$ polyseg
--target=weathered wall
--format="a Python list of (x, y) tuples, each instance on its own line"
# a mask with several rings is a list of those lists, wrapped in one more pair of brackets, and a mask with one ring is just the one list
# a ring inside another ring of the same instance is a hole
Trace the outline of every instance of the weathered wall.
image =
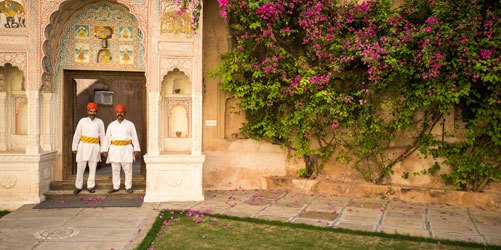
[[(239, 130), (233, 124), (235, 119), (240, 119), (234, 110), (226, 110), (225, 106), (230, 106), (233, 102), (229, 94), (218, 89), (219, 80), (211, 79), (209, 71), (219, 64), (221, 54), (229, 50), (227, 22), (219, 15), (219, 8), (216, 0), (204, 1), (203, 57), (204, 85), (203, 114), (203, 146), (202, 150), (206, 156), (204, 165), (203, 184), (205, 189), (266, 188), (266, 182), (263, 176), (278, 175), (285, 175), (287, 163), (286, 153), (278, 146), (243, 138), (232, 138), (230, 133), (225, 137), (225, 127), (234, 132)], [(206, 120), (217, 122), (216, 126), (206, 126)]]
[[(243, 114), (238, 115), (238, 111), (232, 108), (236, 102), (231, 97), (231, 93), (226, 93), (218, 89), (219, 81), (211, 78), (209, 73), (220, 61), (220, 54), (224, 53), (230, 49), (230, 43), (228, 37), (228, 26), (224, 19), (218, 14), (219, 10), (216, 0), (204, 1), (204, 52), (203, 56), (204, 64), (204, 90), (203, 117), (204, 121), (203, 138), (203, 151), (206, 156), (206, 161), (204, 165), (204, 189), (267, 188), (265, 178), (271, 175), (283, 175), (296, 176), (297, 170), (304, 167), (303, 159), (288, 159), (286, 150), (265, 142), (241, 138), (241, 135), (235, 137), (235, 124), (242, 120)], [(453, 186), (445, 186), (439, 174), (450, 172), (445, 166), (433, 176), (429, 174), (416, 176), (412, 173), (432, 167), (435, 161), (431, 158), (426, 158), (416, 152), (394, 166), (394, 173), (389, 180), (390, 185), (449, 189)], [(348, 164), (331, 159), (325, 165), (320, 178), (344, 182), (366, 182), (362, 174)], [(397, 154), (403, 150), (401, 146), (409, 144), (408, 139), (400, 139), (393, 143), (390, 150)], [(451, 114), (445, 124), (446, 131), (451, 132), (460, 124), (454, 124)], [(485, 190), (501, 192), (501, 184), (492, 182)], [(206, 126), (206, 120), (217, 120), (217, 126)], [(441, 135), (442, 127), (433, 130), (433, 135)], [(394, 1), (394, 7), (399, 6), (403, 1)], [(403, 177), (405, 172), (409, 173), (408, 179)]]

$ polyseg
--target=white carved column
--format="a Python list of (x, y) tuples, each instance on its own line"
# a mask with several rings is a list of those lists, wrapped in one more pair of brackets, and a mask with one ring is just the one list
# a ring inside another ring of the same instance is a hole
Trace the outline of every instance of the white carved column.
[(203, 79), (203, 69), (202, 62), (203, 56), (202, 51), (203, 43), (202, 45), (203, 38), (202, 34), (203, 26), (203, 12), (202, 10), (199, 17), (199, 26), (194, 36), (195, 51), (194, 55), (193, 76), (193, 96), (192, 94), (193, 102), (193, 120), (192, 122), (193, 134), (192, 155), (202, 155), (202, 121), (203, 117), (202, 113)]
[(42, 121), (43, 125), (43, 136), (44, 140), (43, 143), (43, 147), (44, 151), (50, 151), (54, 150), (53, 145), (53, 141), (54, 139), (52, 133), (52, 127), (51, 125), (53, 120), (53, 116), (54, 112), (51, 112), (54, 102), (54, 93), (43, 93), (43, 117)]
[(40, 92), (37, 90), (28, 90), (26, 91), (28, 102), (28, 144), (26, 150), (26, 154), (41, 154), (40, 139)]
[(160, 92), (149, 92), (148, 95), (148, 151), (147, 149), (148, 155), (159, 155), (160, 152), (159, 147), (159, 122), (160, 118), (159, 114)]
[(7, 104), (7, 93), (5, 92), (0, 92), (0, 151), (6, 151), (7, 149), (7, 145), (6, 140), (7, 142), (7, 124), (8, 122), (6, 110)]
[(192, 124), (193, 132), (192, 155), (201, 155), (202, 141), (202, 93), (193, 93), (192, 97), (193, 101), (193, 117)]

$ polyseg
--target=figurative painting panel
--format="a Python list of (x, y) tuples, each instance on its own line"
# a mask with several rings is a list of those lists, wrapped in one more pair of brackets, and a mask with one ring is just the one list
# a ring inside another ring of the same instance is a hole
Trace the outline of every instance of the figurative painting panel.
[(24, 7), (19, 3), (14, 1), (6, 0), (0, 2), (0, 28), (9, 28), (13, 29), (20, 28), (26, 28), (25, 12)]
[(131, 27), (125, 26), (120, 26), (119, 29), (119, 41), (133, 41), (133, 28)]
[(119, 48), (120, 59), (120, 63), (123, 64), (132, 64), (134, 63), (133, 56), (134, 47), (130, 45), (121, 45)]
[(89, 25), (75, 25), (75, 38), (78, 39), (89, 39)]
[(97, 55), (97, 62), (99, 63), (103, 63), (108, 64), (106, 63), (111, 63), (113, 58), (112, 55), (111, 51), (108, 49), (100, 49)]
[(192, 35), (193, 31), (192, 26), (192, 22), (190, 14), (186, 13), (178, 14), (176, 10), (171, 10), (166, 12), (162, 15), (161, 24), (161, 34), (178, 34), (180, 33), (188, 35)]
[(89, 44), (85, 43), (75, 43), (74, 55), (75, 61), (75, 62), (80, 63), (87, 63), (91, 60), (90, 59), (89, 51), (90, 53)]

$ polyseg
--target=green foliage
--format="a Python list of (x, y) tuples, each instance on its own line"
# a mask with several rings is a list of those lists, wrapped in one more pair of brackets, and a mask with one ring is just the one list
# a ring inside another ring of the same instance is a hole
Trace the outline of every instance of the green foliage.
[[(490, 144), (494, 152), (499, 152), (501, 135), (500, 116), (500, 55), (498, 50), (500, 43), (499, 4), (486, 1), (471, 2), (466, 0), (409, 1), (398, 9), (390, 8), (391, 1), (383, 0), (340, 3), (328, 0), (261, 1), (253, 0), (218, 0), (222, 15), (228, 19), (233, 47), (231, 51), (222, 56), (221, 64), (213, 71), (213, 76), (222, 79), (221, 89), (228, 91), (241, 100), (242, 109), (246, 112), (247, 121), (242, 130), (242, 135), (259, 140), (264, 139), (289, 149), (291, 156), (300, 157), (305, 161), (305, 177), (317, 176), (325, 162), (334, 157), (353, 166), (370, 182), (385, 184), (393, 170), (393, 166), (418, 150), (424, 153), (440, 144), (446, 145), (444, 138), (438, 138), (431, 132), (443, 126), (444, 118), (454, 109), (463, 111), (461, 118), (467, 125), (464, 136), (470, 145)], [(479, 151), (478, 159), (485, 164), (485, 151)], [(422, 173), (434, 173), (441, 166), (437, 165)], [(456, 157), (451, 152), (441, 157)], [(400, 151), (389, 153), (399, 145)], [(464, 131), (457, 130), (456, 136)]]

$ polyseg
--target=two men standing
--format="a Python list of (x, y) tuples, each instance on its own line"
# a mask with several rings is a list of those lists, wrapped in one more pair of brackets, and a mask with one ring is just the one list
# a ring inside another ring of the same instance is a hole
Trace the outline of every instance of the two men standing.
[(95, 175), (97, 163), (100, 160), (99, 151), (107, 158), (107, 163), (112, 163), (113, 185), (113, 189), (108, 192), (111, 193), (119, 191), (120, 185), (120, 171), (123, 167), (125, 175), (125, 188), (128, 193), (132, 193), (132, 163), (140, 151), (139, 143), (135, 127), (133, 123), (125, 119), (126, 108), (120, 104), (116, 106), (115, 112), (118, 119), (109, 124), (106, 135), (104, 131), (104, 125), (101, 119), (95, 117), (98, 109), (98, 105), (94, 103), (88, 103), (87, 108), (89, 118), (82, 118), (79, 122), (73, 138), (73, 144), (72, 151), (77, 154), (77, 177), (76, 177), (74, 194), (80, 193), (83, 183), (83, 175), (87, 162), (89, 166), (89, 174), (87, 186), (90, 193), (95, 193)]

